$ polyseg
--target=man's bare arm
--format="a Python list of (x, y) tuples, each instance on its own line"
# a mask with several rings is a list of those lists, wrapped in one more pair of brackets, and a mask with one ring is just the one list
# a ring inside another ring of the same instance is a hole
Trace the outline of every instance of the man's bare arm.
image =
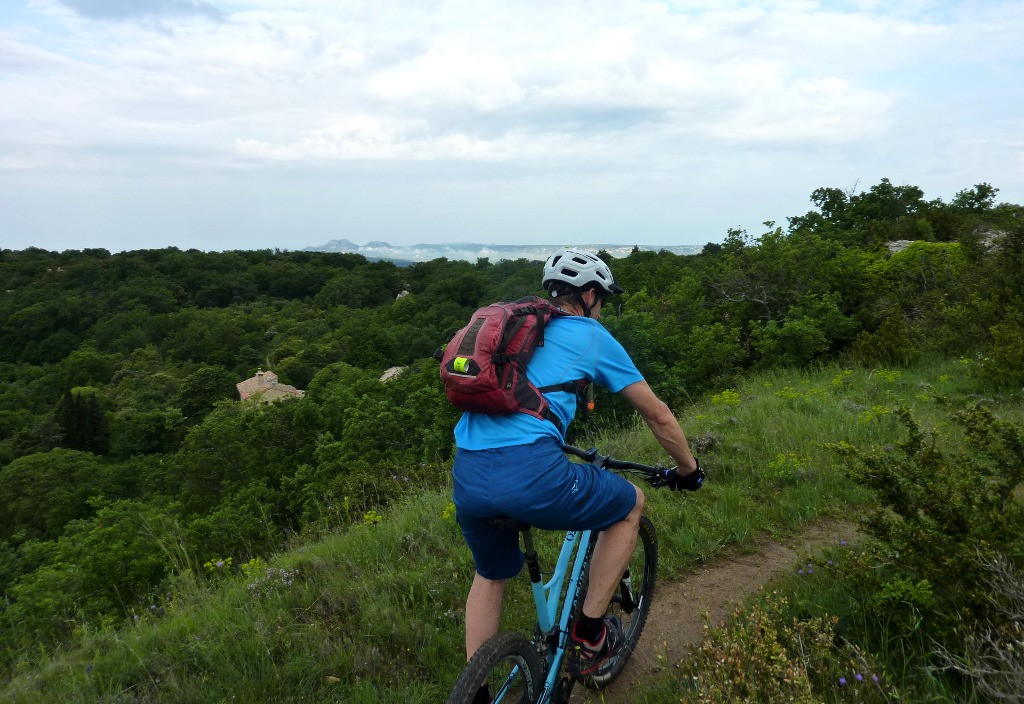
[(652, 432), (659, 443), (673, 459), (677, 466), (677, 473), (684, 477), (697, 469), (697, 464), (689, 448), (685, 434), (668, 405), (659, 399), (646, 381), (638, 381), (624, 388), (620, 392), (641, 416)]

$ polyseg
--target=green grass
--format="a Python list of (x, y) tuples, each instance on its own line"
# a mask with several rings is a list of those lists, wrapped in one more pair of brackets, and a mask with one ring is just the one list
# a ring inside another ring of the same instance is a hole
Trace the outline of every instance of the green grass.
[[(14, 702), (387, 702), (410, 704), (443, 700), (463, 663), (462, 605), (472, 576), (472, 562), (454, 521), (446, 515), (450, 495), (436, 490), (410, 496), (384, 512), (380, 523), (363, 522), (337, 533), (312, 538), (284, 553), (266, 557), (271, 571), (247, 578), (239, 571), (219, 579), (185, 573), (167, 589), (162, 611), (79, 637), (66, 652), (44, 655), (27, 652), (10, 681), (0, 687), (0, 700)], [(823, 517), (854, 518), (869, 504), (869, 495), (846, 478), (842, 460), (821, 446), (842, 440), (859, 447), (876, 448), (899, 442), (902, 428), (887, 411), (898, 403), (911, 407), (924, 426), (943, 427), (949, 414), (934, 401), (936, 395), (967, 401), (973, 390), (967, 365), (949, 360), (898, 371), (830, 366), (807, 372), (774, 372), (751, 378), (741, 386), (684, 409), (682, 423), (710, 478), (703, 491), (685, 495), (647, 490), (648, 512), (657, 526), (661, 547), (660, 573), (663, 580), (679, 577), (702, 563), (753, 550), (765, 536), (784, 537)], [(667, 459), (646, 429), (640, 426), (626, 431), (605, 431), (588, 440), (610, 455), (653, 463)], [(530, 632), (532, 605), (525, 578), (515, 580), (506, 605), (504, 627)], [(992, 399), (1000, 417), (1019, 423), (1024, 415), (1019, 398)], [(676, 701), (665, 683), (653, 682), (649, 702)], [(554, 559), (560, 537), (550, 533), (541, 540), (541, 558)]]

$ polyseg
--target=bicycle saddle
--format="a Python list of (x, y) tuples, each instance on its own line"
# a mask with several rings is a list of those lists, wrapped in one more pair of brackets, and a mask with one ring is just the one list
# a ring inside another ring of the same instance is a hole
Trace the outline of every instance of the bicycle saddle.
[(529, 530), (531, 525), (514, 519), (502, 516), (487, 518), (484, 522), (502, 529), (518, 532)]

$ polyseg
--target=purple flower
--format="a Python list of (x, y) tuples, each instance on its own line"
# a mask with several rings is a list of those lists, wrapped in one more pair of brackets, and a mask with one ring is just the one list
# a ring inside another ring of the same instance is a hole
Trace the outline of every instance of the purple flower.
[(855, 675), (855, 679), (859, 682), (863, 681), (863, 678), (862, 674), (858, 673)]
[(797, 573), (799, 575), (804, 575), (805, 573), (803, 569), (799, 569)]
[(847, 683), (847, 681), (845, 677), (840, 677), (839, 680), (839, 684), (842, 685), (846, 685)]
[(877, 674), (873, 674), (872, 677), (873, 681), (876, 683), (880, 682), (879, 681), (879, 678)]

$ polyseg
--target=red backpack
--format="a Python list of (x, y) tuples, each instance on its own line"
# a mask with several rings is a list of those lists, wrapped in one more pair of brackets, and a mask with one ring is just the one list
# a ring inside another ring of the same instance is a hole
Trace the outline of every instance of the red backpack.
[(561, 431), (561, 421), (551, 409), (543, 393), (557, 391), (574, 392), (580, 405), (589, 382), (585, 379), (538, 388), (527, 379), (526, 368), (536, 348), (544, 343), (544, 328), (552, 316), (568, 314), (540, 297), (527, 297), (514, 302), (500, 302), (478, 309), (473, 315), (468, 325), (459, 330), (440, 354), (440, 375), (444, 383), (446, 396), (453, 405), (466, 411), (504, 415), (521, 412), (552, 422)]

